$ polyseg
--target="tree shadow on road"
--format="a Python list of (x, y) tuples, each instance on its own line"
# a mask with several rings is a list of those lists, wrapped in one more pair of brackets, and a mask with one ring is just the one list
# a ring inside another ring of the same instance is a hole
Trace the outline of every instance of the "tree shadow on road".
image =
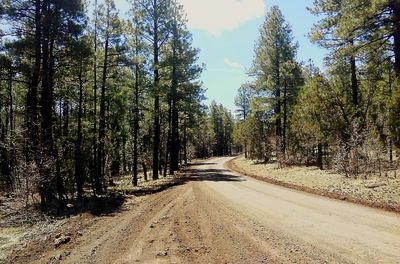
[[(247, 180), (242, 177), (231, 174), (229, 170), (223, 169), (192, 169), (188, 168), (175, 176), (171, 176), (161, 180), (153, 182), (149, 182), (144, 186), (140, 186), (126, 192), (126, 194), (137, 196), (143, 196), (161, 192), (178, 186), (186, 184), (190, 182), (206, 181), (215, 182), (242, 182)], [(206, 165), (204, 162), (200, 165)]]
[(65, 216), (69, 217), (75, 215), (84, 213), (88, 213), (95, 216), (100, 216), (113, 215), (122, 211), (123, 211), (123, 205), (126, 201), (126, 197), (122, 193), (118, 192), (111, 191), (104, 194), (100, 196), (91, 196), (85, 197), (81, 203), (75, 200), (70, 200), (63, 210), (59, 211), (56, 215), (61, 216)]
[(191, 163), (188, 165), (189, 167), (192, 166), (201, 166), (212, 165), (216, 165), (217, 163), (210, 162), (207, 162), (203, 163)]
[(189, 171), (185, 177), (187, 178), (187, 181), (203, 181), (224, 182), (242, 182), (247, 180), (242, 177), (231, 174), (229, 170), (223, 169), (194, 169)]
[(143, 196), (161, 192), (171, 188), (174, 187), (181, 185), (185, 183), (186, 182), (182, 180), (182, 175), (177, 175), (179, 176), (172, 176), (165, 178), (169, 180), (164, 180), (160, 183), (154, 182), (156, 184), (149, 184), (145, 186), (141, 186), (131, 189), (133, 190), (126, 191), (126, 194), (128, 194), (136, 196)]

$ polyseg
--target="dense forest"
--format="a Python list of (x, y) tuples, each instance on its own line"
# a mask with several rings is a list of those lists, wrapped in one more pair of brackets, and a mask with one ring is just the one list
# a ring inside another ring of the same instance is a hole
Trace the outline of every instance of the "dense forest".
[(320, 19), (310, 31), (309, 37), (312, 42), (328, 50), (329, 54), (325, 59), (325, 69), (319, 69), (310, 61), (305, 63), (296, 61), (298, 45), (294, 40), (292, 30), (277, 6), (271, 8), (261, 29), (259, 39), (256, 45), (253, 64), (249, 72), (250, 82), (242, 85), (236, 99), (238, 122), (234, 130), (235, 144), (252, 158), (268, 162), (278, 162), (279, 166), (296, 165), (318, 165), (321, 169), (333, 168), (349, 177), (394, 171), (398, 164), (397, 151), (400, 145), (400, 0), (383, 1), (375, 0), (357, 1), (315, 0), (309, 11)]
[(129, 13), (120, 15), (113, 0), (96, 1), (30, 0), (2, 0), (0, 7), (1, 32), (0, 47), (0, 185), (2, 189), (26, 199), (27, 203), (40, 202), (42, 211), (64, 206), (71, 200), (82, 201), (86, 195), (103, 195), (114, 177), (123, 174), (132, 174), (132, 184), (136, 186), (139, 178), (149, 180), (173, 174), (191, 158), (227, 154), (231, 151), (227, 146), (232, 143), (233, 118), (224, 107), (212, 104), (210, 112), (203, 103), (205, 90), (199, 78), (204, 66), (198, 63), (199, 50), (193, 47), (183, 7), (173, 0), (131, 0)]

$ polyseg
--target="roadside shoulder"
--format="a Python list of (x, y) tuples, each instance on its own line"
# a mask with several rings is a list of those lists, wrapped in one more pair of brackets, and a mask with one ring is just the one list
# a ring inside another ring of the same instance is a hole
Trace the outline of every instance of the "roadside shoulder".
[(373, 177), (369, 179), (353, 179), (314, 168), (296, 167), (282, 169), (278, 169), (248, 160), (240, 156), (226, 162), (225, 166), (231, 170), (246, 176), (262, 181), (292, 189), (305, 192), (340, 200), (345, 200), (349, 202), (394, 212), (400, 212), (400, 179), (394, 178)]

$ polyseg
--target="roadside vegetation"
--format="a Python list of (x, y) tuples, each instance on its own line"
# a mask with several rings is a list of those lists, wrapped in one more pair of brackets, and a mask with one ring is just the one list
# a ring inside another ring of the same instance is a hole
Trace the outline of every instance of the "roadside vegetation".
[(399, 116), (400, 34), (400, 3), (396, 1), (341, 1), (325, 0), (315, 2), (308, 10), (321, 19), (309, 32), (310, 41), (330, 51), (325, 60), (325, 69), (319, 69), (311, 62), (297, 62), (296, 57), (298, 46), (293, 37), (292, 30), (277, 6), (271, 8), (260, 31), (260, 35), (255, 49), (253, 65), (249, 72), (250, 82), (242, 85), (236, 99), (238, 121), (235, 126), (234, 139), (238, 150), (245, 153), (245, 157), (267, 164), (274, 163), (279, 168), (314, 165), (322, 170), (329, 169), (348, 178), (358, 178), (381, 177), (383, 181), (389, 177), (396, 179), (399, 166), (398, 152), (400, 145)]
[(227, 167), (242, 174), (267, 182), (298, 190), (320, 195), (341, 200), (344, 200), (360, 204), (384, 209), (390, 211), (400, 212), (400, 177), (395, 177), (395, 173), (399, 174), (399, 171), (384, 175), (370, 175), (366, 177), (350, 178), (336, 172), (332, 169), (328, 170), (322, 170), (315, 166), (291, 166), (279, 167), (277, 163), (266, 163), (245, 158), (241, 156), (227, 163)]

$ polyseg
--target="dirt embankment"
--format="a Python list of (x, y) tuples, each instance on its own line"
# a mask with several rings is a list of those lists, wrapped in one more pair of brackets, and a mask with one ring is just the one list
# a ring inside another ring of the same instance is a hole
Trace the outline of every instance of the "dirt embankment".
[(229, 161), (225, 166), (244, 175), (249, 176), (267, 182), (294, 189), (341, 200), (346, 200), (355, 203), (383, 209), (396, 212), (400, 212), (400, 174), (380, 177), (374, 176), (367, 178), (360, 178), (356, 179), (343, 176), (330, 171), (321, 170), (316, 167), (299, 167), (277, 168), (277, 164), (265, 164), (246, 159), (242, 155)]

